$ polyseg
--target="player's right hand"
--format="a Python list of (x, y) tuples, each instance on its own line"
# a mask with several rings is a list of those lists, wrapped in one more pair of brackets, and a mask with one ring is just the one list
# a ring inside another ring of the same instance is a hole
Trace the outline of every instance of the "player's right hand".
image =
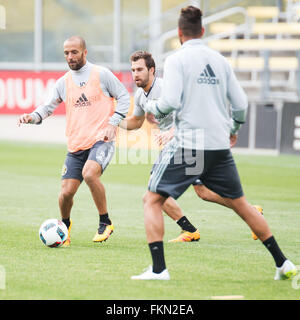
[(31, 122), (33, 119), (31, 115), (29, 114), (24, 114), (20, 116), (18, 120), (17, 125), (19, 126), (23, 123), (27, 124)]
[(174, 136), (174, 127), (172, 127), (169, 131), (163, 132), (162, 131), (158, 134), (154, 135), (154, 139), (156, 143), (160, 146), (165, 146)]
[(230, 146), (231, 148), (234, 147), (237, 142), (238, 135), (236, 134), (230, 134)]

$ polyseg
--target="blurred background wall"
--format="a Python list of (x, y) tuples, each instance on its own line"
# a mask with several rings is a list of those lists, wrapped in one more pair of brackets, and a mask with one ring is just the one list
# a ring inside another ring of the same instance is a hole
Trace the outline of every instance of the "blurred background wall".
[[(230, 62), (249, 98), (248, 122), (241, 130), (238, 146), (241, 150), (257, 152), (263, 151), (277, 154), (281, 152), (300, 154), (299, 110), (300, 90), (300, 0), (264, 0), (260, 1), (220, 0), (199, 0), (191, 1), (169, 0), (29, 0), (0, 0), (0, 89), (0, 139), (24, 139), (26, 133), (11, 127), (18, 115), (24, 112), (32, 112), (36, 106), (40, 104), (51, 90), (56, 80), (68, 70), (64, 59), (62, 46), (65, 39), (73, 35), (79, 35), (85, 38), (87, 43), (89, 61), (110, 68), (123, 83), (132, 95), (136, 89), (132, 81), (130, 69), (129, 57), (133, 51), (141, 49), (150, 51), (156, 60), (158, 75), (163, 75), (163, 65), (165, 58), (180, 46), (177, 36), (177, 21), (181, 7), (191, 4), (202, 8), (205, 33), (203, 40), (205, 44), (221, 52)], [(56, 110), (56, 117), (64, 115), (64, 104)], [(43, 136), (53, 139), (50, 128)], [(34, 135), (35, 140), (39, 134)]]

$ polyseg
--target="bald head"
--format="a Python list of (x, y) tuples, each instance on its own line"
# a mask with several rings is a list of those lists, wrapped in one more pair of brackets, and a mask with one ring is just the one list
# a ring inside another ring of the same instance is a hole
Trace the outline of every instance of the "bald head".
[(67, 62), (71, 70), (78, 70), (83, 67), (86, 63), (86, 57), (87, 53), (86, 44), (85, 40), (82, 37), (78, 36), (72, 36), (64, 41), (64, 55)]
[(76, 43), (80, 46), (82, 50), (85, 50), (86, 48), (86, 43), (84, 39), (80, 36), (71, 36), (71, 37), (65, 40), (64, 45), (68, 42), (75, 43)]

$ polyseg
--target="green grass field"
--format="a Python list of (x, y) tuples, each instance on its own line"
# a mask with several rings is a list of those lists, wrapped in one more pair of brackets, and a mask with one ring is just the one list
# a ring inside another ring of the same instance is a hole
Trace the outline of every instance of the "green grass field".
[[(57, 197), (60, 189), (60, 174), (66, 151), (64, 146), (6, 142), (0, 142), (0, 266), (6, 270), (6, 289), (0, 289), (0, 299), (98, 299), (102, 300), (143, 299), (210, 300), (212, 296), (241, 295), (246, 299), (295, 300), (300, 298), (300, 290), (293, 289), (291, 281), (274, 281), (275, 266), (271, 256), (260, 242), (252, 240), (250, 231), (244, 222), (230, 210), (198, 199), (190, 188), (178, 201), (191, 221), (200, 228), (201, 238), (200, 242), (170, 244), (165, 242), (166, 261), (172, 281), (160, 282), (154, 281), (142, 282), (130, 280), (130, 276), (139, 273), (152, 262), (145, 237), (143, 221), (142, 197), (145, 191), (151, 165), (111, 165), (102, 177), (106, 187), (110, 215), (115, 226), (115, 231), (108, 241), (102, 244), (95, 244), (91, 241), (97, 228), (98, 216), (87, 186), (83, 183), (75, 199), (72, 213), (73, 223), (71, 248), (46, 248), (39, 239), (38, 232), (41, 223), (48, 218), (59, 218)], [(300, 158), (295, 156), (258, 156), (236, 155), (235, 159), (239, 169), (245, 193), (250, 203), (263, 205), (265, 217), (283, 251), (296, 265), (300, 265), (299, 237), (300, 189)], [(180, 230), (176, 223), (165, 215), (165, 241), (176, 236)]]

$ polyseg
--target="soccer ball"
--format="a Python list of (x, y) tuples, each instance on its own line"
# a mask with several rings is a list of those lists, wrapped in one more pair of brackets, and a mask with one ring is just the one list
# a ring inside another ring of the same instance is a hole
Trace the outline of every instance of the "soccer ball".
[(57, 219), (49, 219), (45, 221), (44, 221), (41, 226), (39, 230), (39, 237), (44, 244), (49, 247), (59, 247), (67, 240), (68, 234), (68, 230), (65, 224), (61, 221)]

